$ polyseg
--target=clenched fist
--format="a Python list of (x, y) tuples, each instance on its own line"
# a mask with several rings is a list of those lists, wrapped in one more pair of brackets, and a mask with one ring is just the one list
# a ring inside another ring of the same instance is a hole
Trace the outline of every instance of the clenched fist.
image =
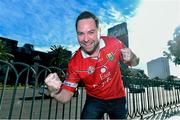
[(51, 73), (46, 77), (45, 82), (45, 83), (47, 86), (51, 96), (53, 97), (54, 95), (58, 93), (62, 84), (62, 83), (59, 78), (57, 74), (58, 73)]
[(121, 48), (121, 51), (123, 58), (126, 62), (130, 62), (134, 56), (134, 53), (130, 50), (132, 49), (127, 48), (123, 48), (122, 50)]

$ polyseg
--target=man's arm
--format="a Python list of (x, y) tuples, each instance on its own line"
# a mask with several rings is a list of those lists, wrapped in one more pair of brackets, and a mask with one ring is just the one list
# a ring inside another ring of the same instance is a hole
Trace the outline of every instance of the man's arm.
[(59, 78), (57, 74), (56, 73), (52, 73), (48, 75), (45, 80), (45, 84), (46, 84), (50, 93), (51, 97), (53, 97), (57, 100), (62, 103), (66, 103), (71, 100), (72, 96), (73, 96), (73, 92), (71, 92), (67, 90), (63, 89), (61, 91), (62, 83)]
[(73, 93), (65, 89), (62, 89), (60, 92), (50, 96), (54, 97), (54, 98), (58, 101), (62, 103), (66, 103), (70, 101), (73, 95)]

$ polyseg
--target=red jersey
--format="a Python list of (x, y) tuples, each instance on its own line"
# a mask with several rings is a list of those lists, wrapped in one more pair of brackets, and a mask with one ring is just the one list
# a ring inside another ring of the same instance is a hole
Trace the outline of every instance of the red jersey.
[(100, 42), (100, 46), (99, 57), (96, 59), (90, 57), (86, 54), (80, 49), (76, 52), (68, 64), (67, 78), (64, 82), (63, 89), (66, 89), (72, 92), (74, 92), (76, 87), (77, 87), (78, 82), (81, 80), (84, 82), (86, 91), (89, 96), (92, 96), (97, 98), (106, 100), (111, 99), (120, 98), (125, 96), (125, 92), (123, 84), (119, 61), (122, 60), (122, 56), (120, 50), (121, 49), (125, 47), (123, 43), (115, 38), (112, 37), (102, 36)]

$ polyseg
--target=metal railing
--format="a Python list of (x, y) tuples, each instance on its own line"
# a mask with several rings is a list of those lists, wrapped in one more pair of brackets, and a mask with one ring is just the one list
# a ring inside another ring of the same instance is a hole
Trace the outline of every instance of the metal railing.
[[(48, 67), (37, 64), (31, 66), (24, 63), (16, 62), (11, 63), (4, 61), (0, 60), (0, 119), (54, 119), (79, 119), (81, 111), (85, 102), (86, 94), (84, 87), (80, 86), (78, 87), (78, 91), (70, 102), (66, 104), (62, 104), (58, 102), (47, 94), (46, 95), (47, 91), (44, 82), (45, 77), (52, 72), (57, 72), (62, 81), (65, 77), (65, 71), (57, 67)], [(128, 118), (131, 119), (137, 118), (140, 119), (149, 118), (155, 116), (160, 113), (164, 113), (171, 109), (175, 112), (179, 108), (180, 98), (180, 83), (175, 81), (152, 80), (148, 79), (139, 78), (135, 78), (124, 76), (123, 78), (126, 92), (127, 96), (128, 114)], [(104, 119), (109, 119), (105, 114)]]

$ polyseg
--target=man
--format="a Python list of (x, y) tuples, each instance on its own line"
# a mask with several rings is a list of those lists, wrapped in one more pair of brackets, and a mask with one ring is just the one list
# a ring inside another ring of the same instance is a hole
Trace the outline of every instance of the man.
[(125, 119), (127, 114), (126, 100), (125, 95), (125, 90), (123, 84), (122, 77), (120, 69), (119, 61), (121, 60), (125, 63), (131, 66), (135, 66), (139, 63), (139, 59), (136, 56), (130, 49), (125, 47), (123, 43), (115, 38), (111, 37), (103, 36), (100, 37), (99, 21), (97, 17), (93, 14), (87, 11), (81, 13), (78, 17), (76, 21), (76, 25), (77, 37), (80, 47), (69, 62), (68, 65), (67, 77), (63, 84), (60, 81), (56, 73), (52, 73), (44, 80), (47, 85), (49, 90), (52, 97), (63, 103), (68, 102), (72, 97), (74, 93), (79, 81), (82, 80), (85, 85), (85, 88), (87, 92), (87, 96), (85, 104), (83, 110), (81, 114), (81, 119), (99, 119), (103, 117), (104, 113), (108, 114), (110, 118), (115, 119)]

